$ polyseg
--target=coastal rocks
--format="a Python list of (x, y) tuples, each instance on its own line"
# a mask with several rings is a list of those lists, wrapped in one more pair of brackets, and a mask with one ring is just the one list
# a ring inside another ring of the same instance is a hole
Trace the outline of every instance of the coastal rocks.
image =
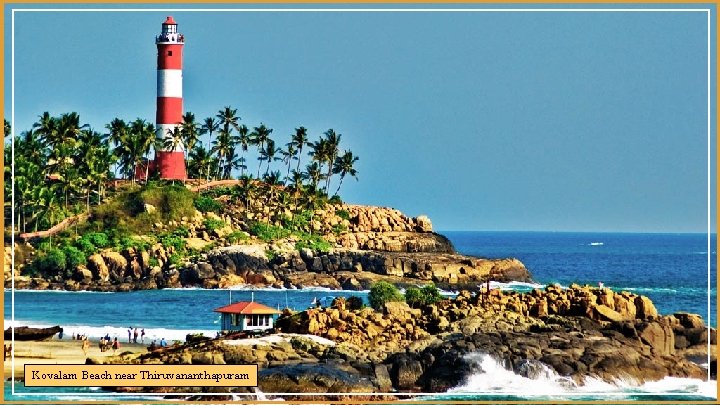
[(267, 392), (328, 393), (369, 393), (374, 391), (374, 387), (367, 378), (362, 378), (357, 371), (353, 372), (346, 368), (342, 369), (331, 364), (298, 364), (298, 365), (260, 370), (258, 375), (260, 391)]
[(425, 215), (421, 215), (416, 218), (416, 230), (420, 232), (432, 232), (432, 224), (429, 218)]
[(109, 269), (105, 262), (104, 258), (99, 254), (94, 254), (89, 256), (87, 260), (87, 266), (93, 275), (94, 279), (105, 282), (109, 281), (110, 275)]

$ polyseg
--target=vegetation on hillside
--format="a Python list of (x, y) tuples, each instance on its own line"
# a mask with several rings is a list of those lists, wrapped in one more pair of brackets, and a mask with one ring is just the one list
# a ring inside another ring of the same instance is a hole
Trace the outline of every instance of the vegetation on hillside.
[[(8, 201), (14, 188), (14, 202), (5, 202), (6, 223), (10, 223), (10, 211), (14, 207), (16, 232), (28, 232), (47, 229), (66, 218), (82, 212), (91, 212), (91, 207), (109, 200), (115, 190), (108, 189), (110, 179), (121, 178), (134, 182), (150, 175), (146, 162), (151, 159), (155, 149), (185, 145), (189, 178), (206, 180), (229, 179), (238, 174), (242, 182), (237, 194), (241, 194), (246, 207), (259, 193), (266, 193), (268, 202), (281, 209), (292, 204), (296, 213), (316, 207), (323, 200), (339, 200), (338, 193), (345, 177), (357, 177), (356, 163), (359, 159), (349, 150), (339, 151), (342, 135), (329, 128), (317, 141), (311, 141), (307, 129), (302, 126), (295, 129), (284, 146), (273, 138), (273, 129), (263, 123), (251, 128), (241, 123), (236, 109), (225, 107), (215, 115), (197, 123), (194, 113), (185, 113), (180, 127), (160, 139), (156, 136), (154, 125), (139, 117), (130, 123), (117, 117), (106, 125), (104, 134), (82, 123), (78, 114), (74, 112), (53, 116), (45, 111), (31, 128), (15, 136), (14, 174), (11, 166), (10, 124), (4, 121), (5, 145), (5, 194)], [(202, 212), (219, 208), (207, 198), (197, 204)], [(248, 159), (253, 146), (257, 157), (257, 170), (250, 170)], [(338, 179), (334, 194), (330, 195), (331, 183), (334, 177)], [(207, 143), (200, 142), (202, 135), (207, 135)]]
[[(70, 277), (79, 265), (86, 265), (88, 257), (105, 249), (147, 251), (158, 242), (170, 253), (169, 264), (177, 263), (200, 252), (187, 246), (188, 230), (182, 223), (197, 212), (230, 215), (241, 220), (234, 228), (218, 217), (205, 217), (201, 224), (204, 231), (211, 234), (231, 228), (224, 236), (223, 243), (243, 243), (252, 237), (266, 242), (291, 237), (298, 248), (326, 252), (332, 247), (313, 227), (314, 212), (326, 204), (340, 201), (338, 194), (345, 177), (358, 177), (354, 165), (359, 159), (347, 150), (340, 152), (341, 135), (330, 129), (312, 143), (305, 127), (299, 126), (282, 147), (272, 137), (273, 129), (263, 124), (250, 129), (240, 122), (236, 109), (226, 107), (199, 124), (192, 113), (185, 113), (181, 126), (159, 141), (153, 124), (139, 118), (131, 122), (116, 118), (105, 126), (105, 133), (101, 133), (82, 123), (76, 112), (53, 116), (45, 111), (31, 128), (10, 139), (10, 124), (5, 120), (5, 219), (9, 226), (13, 208), (16, 227), (9, 232), (30, 232), (48, 229), (69, 217), (82, 213), (91, 213), (88, 222), (75, 225), (48, 239), (32, 241), (37, 250), (35, 258), (24, 270), (25, 274), (34, 275)], [(158, 148), (178, 146), (185, 145), (189, 179), (207, 180), (229, 179), (238, 174), (238, 186), (209, 189), (200, 193), (193, 193), (183, 185), (153, 178), (146, 163)], [(256, 147), (257, 170), (248, 169), (248, 157)], [(119, 189), (111, 180), (117, 178), (128, 180)], [(330, 196), (332, 177), (337, 179), (337, 187)], [(338, 235), (345, 230), (341, 224), (331, 230)], [(207, 143), (201, 142), (201, 135), (207, 135)], [(15, 149), (13, 159), (11, 139)]]

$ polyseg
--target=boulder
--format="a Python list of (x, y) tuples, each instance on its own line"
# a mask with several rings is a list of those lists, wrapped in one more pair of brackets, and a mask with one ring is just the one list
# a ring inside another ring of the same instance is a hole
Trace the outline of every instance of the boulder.
[(650, 346), (657, 354), (664, 355), (672, 355), (675, 351), (675, 340), (672, 328), (668, 325), (655, 322), (648, 322), (638, 326), (637, 328), (639, 336), (642, 342)]
[(653, 303), (648, 297), (644, 296), (636, 296), (634, 302), (637, 311), (636, 315), (638, 319), (642, 319), (655, 318), (659, 315)]
[(105, 282), (109, 281), (109, 270), (102, 256), (96, 253), (92, 255), (87, 258), (87, 266), (93, 275), (95, 279), (100, 281)]
[(417, 231), (427, 233), (432, 232), (432, 224), (430, 219), (425, 215), (421, 215), (416, 218), (417, 227), (416, 228)]

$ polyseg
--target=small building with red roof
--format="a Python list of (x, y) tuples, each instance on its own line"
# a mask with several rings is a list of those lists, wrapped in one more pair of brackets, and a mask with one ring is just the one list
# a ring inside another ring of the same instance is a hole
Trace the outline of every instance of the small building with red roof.
[(274, 328), (274, 322), (281, 312), (277, 310), (262, 304), (254, 302), (238, 302), (215, 309), (214, 312), (219, 312), (221, 315), (221, 329), (227, 331), (260, 331)]

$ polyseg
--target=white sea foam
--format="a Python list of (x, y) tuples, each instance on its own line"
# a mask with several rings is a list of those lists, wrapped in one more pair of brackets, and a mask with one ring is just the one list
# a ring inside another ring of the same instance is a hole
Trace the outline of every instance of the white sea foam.
[[(92, 339), (98, 339), (104, 335), (109, 334), (111, 338), (117, 337), (122, 342), (126, 341), (128, 327), (138, 327), (139, 331), (142, 329), (142, 325), (129, 325), (125, 327), (108, 326), (69, 325), (65, 324), (59, 326), (63, 327), (63, 339), (70, 339), (73, 334), (78, 334), (85, 335)], [(158, 341), (163, 338), (167, 341), (171, 342), (175, 340), (184, 341), (187, 334), (194, 334), (201, 333), (206, 336), (211, 337), (215, 336), (218, 330), (202, 330), (180, 329), (154, 328), (145, 328), (145, 342), (148, 343), (154, 339)], [(38, 328), (42, 328), (54, 326), (46, 323), (30, 322), (19, 320), (12, 321), (5, 319), (5, 327), (14, 326), (28, 326)]]
[(463, 384), (448, 391), (448, 394), (517, 396), (525, 398), (532, 396), (533, 398), (556, 399), (565, 398), (586, 399), (596, 397), (611, 396), (617, 399), (633, 397), (643, 394), (655, 395), (660, 394), (717, 398), (717, 387), (714, 381), (707, 382), (696, 379), (667, 377), (663, 380), (641, 384), (627, 380), (616, 380), (613, 384), (590, 376), (578, 383), (567, 377), (561, 376), (544, 364), (534, 361), (528, 361), (522, 368), (522, 376), (506, 368), (491, 355), (479, 353), (471, 353), (465, 358), (476, 367), (476, 372), (470, 375)]
[(490, 289), (510, 290), (523, 289), (542, 289), (546, 287), (544, 284), (532, 283), (516, 281), (512, 281), (507, 283), (492, 281), (491, 280), (490, 285)]
[(589, 246), (603, 246), (604, 244), (604, 242), (592, 242), (587, 245)]

